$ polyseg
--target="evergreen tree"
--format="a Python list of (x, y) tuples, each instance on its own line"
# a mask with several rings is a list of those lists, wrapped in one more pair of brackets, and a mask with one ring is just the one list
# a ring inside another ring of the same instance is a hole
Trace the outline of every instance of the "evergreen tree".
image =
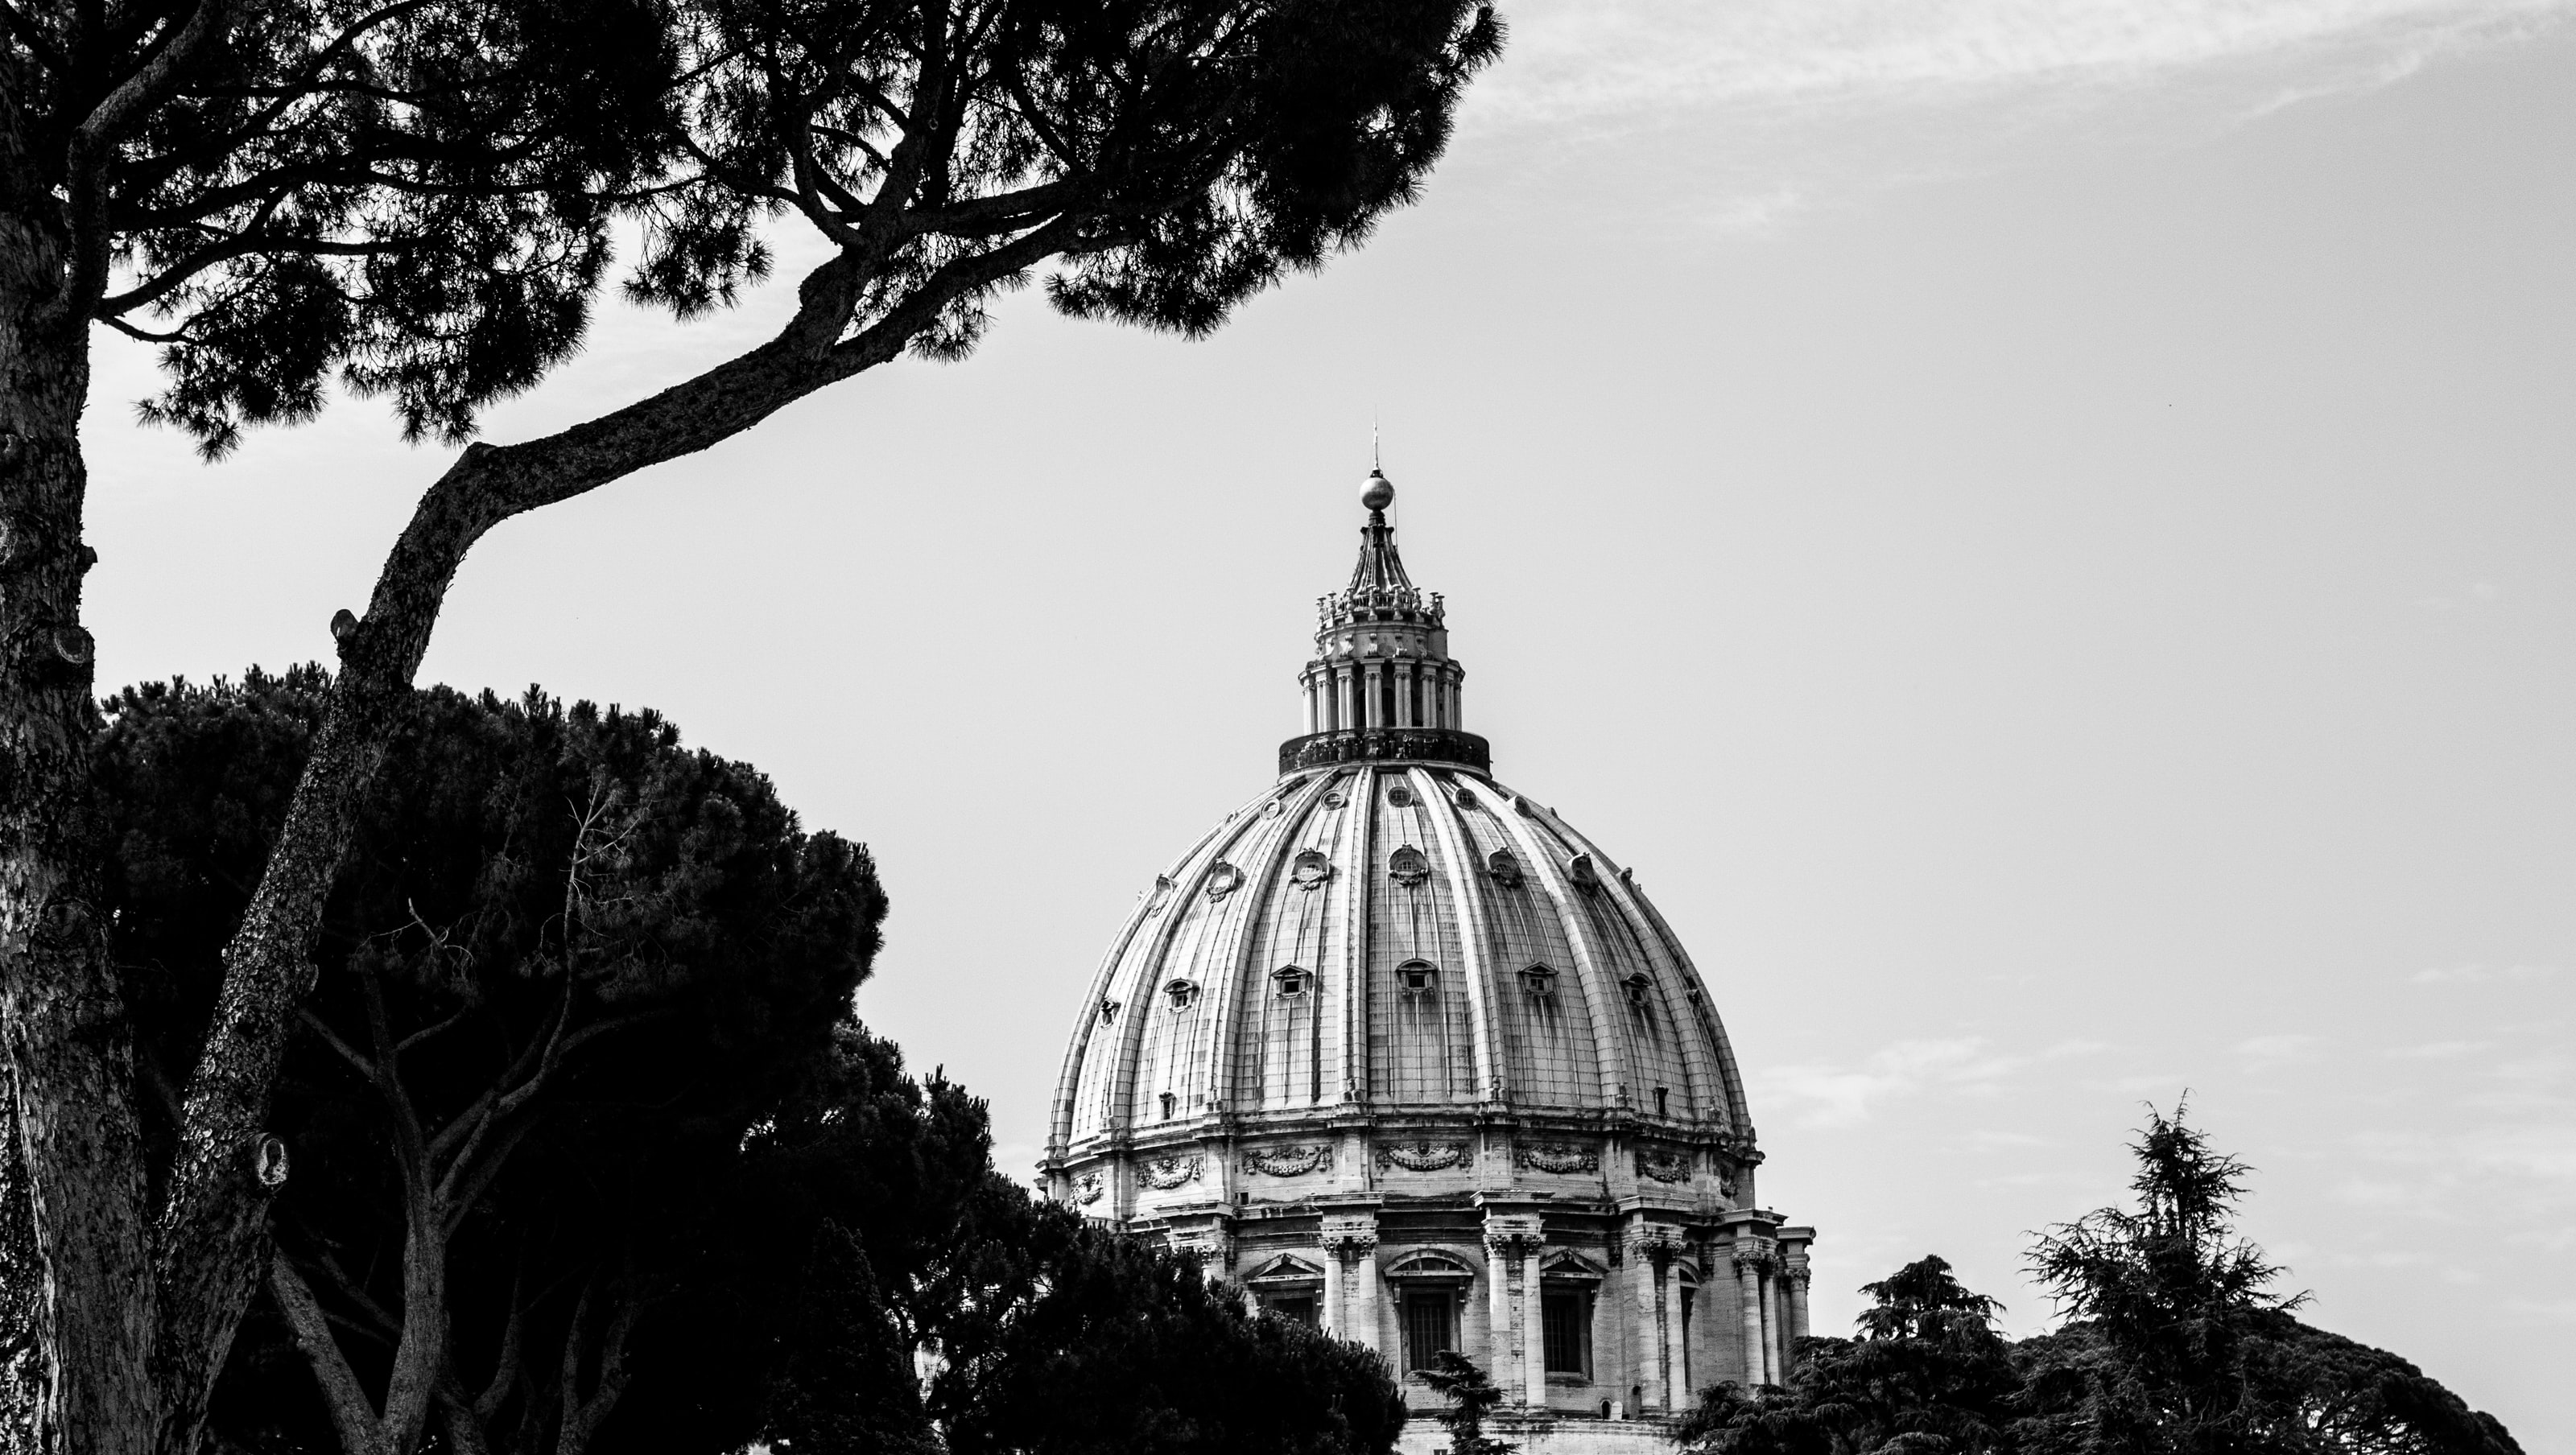
[(1860, 1338), (1801, 1340), (1787, 1387), (1748, 1390), (1729, 1382), (1709, 1389), (1679, 1427), (1677, 1438), (1687, 1449), (1709, 1455), (1839, 1455), (1843, 1452), (1985, 1452), (2006, 1450), (2011, 1400), (2018, 1386), (2006, 1343), (1991, 1325), (1997, 1302), (1960, 1286), (1944, 1259), (1930, 1255), (1862, 1288), (1874, 1300), (1858, 1319)]
[[(211, 1425), (227, 1448), (254, 1454), (717, 1455), (762, 1440), (783, 1451), (928, 1455), (1385, 1455), (1404, 1416), (1383, 1360), (1297, 1324), (1257, 1316), (1183, 1260), (1092, 1229), (994, 1173), (986, 1108), (942, 1076), (908, 1076), (898, 1051), (845, 1016), (877, 945), (884, 900), (863, 849), (801, 830), (756, 771), (684, 747), (654, 713), (419, 693), (324, 920), (322, 986), (287, 1051), (278, 1114), (297, 1168), (277, 1203), (276, 1257), (214, 1394)], [(119, 848), (109, 879), (117, 958), (135, 992), (154, 1082), (201, 1039), (221, 975), (220, 951), (284, 813), (321, 707), (316, 670), (211, 685), (152, 684), (116, 698), (97, 776)], [(175, 1135), (175, 1105), (146, 1123), (155, 1139)]]
[(1483, 1434), (1483, 1421), (1503, 1401), (1503, 1394), (1482, 1368), (1455, 1350), (1443, 1350), (1436, 1357), (1433, 1367), (1418, 1372), (1418, 1377), (1444, 1398), (1449, 1406), (1435, 1417), (1450, 1431), (1449, 1455), (1507, 1455), (1518, 1447)]
[(2234, 1218), (2249, 1167), (2212, 1147), (2179, 1104), (2169, 1118), (2153, 1109), (2133, 1146), (2135, 1207), (2102, 1208), (2038, 1237), (2030, 1268), (2074, 1322), (2013, 1350), (2024, 1382), (2016, 1442), (2029, 1455), (2514, 1455), (2518, 1448), (2502, 1427), (2396, 1357), (2306, 1326), (2291, 1314), (2307, 1297), (2269, 1292), (2282, 1271), (2235, 1231)]
[[(280, 1063), (317, 973), (311, 948), (448, 589), (468, 550), (499, 523), (731, 438), (804, 396), (905, 355), (954, 360), (972, 350), (997, 294), (1044, 278), (1047, 299), (1066, 313), (1200, 335), (1288, 272), (1318, 268), (1420, 192), (1471, 77), (1498, 53), (1500, 25), (1472, 0), (1281, 5), (1255, 0), (811, 0), (793, 5), (733, 0), (142, 0), (0, 6), (0, 627), (0, 975), (9, 1073), (0, 1152), (0, 1308), (31, 1327), (0, 1346), (0, 1439), (41, 1438), (62, 1455), (196, 1455), (206, 1398), (265, 1262), (269, 1212), (287, 1166), (268, 1144)], [(223, 985), (200, 1051), (172, 1069), (176, 1136), (149, 1139), (132, 1022), (96, 911), (108, 848), (89, 776), (96, 643), (81, 624), (86, 476), (80, 441), (94, 323), (158, 343), (167, 386), (146, 408), (219, 454), (249, 425), (310, 418), (333, 382), (390, 400), (407, 434), (465, 445), (479, 408), (528, 388), (578, 345), (621, 227), (642, 241), (620, 279), (627, 297), (686, 316), (728, 303), (770, 267), (773, 225), (808, 228), (826, 256), (804, 276), (779, 334), (652, 397), (538, 440), (464, 448), (397, 538), (365, 606), (332, 618), (340, 663), (294, 799), (225, 952)]]

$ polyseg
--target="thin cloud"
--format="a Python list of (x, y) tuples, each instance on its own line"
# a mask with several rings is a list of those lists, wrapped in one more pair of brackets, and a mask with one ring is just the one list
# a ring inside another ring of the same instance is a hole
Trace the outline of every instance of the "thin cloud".
[(1899, 1041), (1881, 1049), (1858, 1067), (1793, 1066), (1773, 1068), (1758, 1079), (1764, 1095), (1787, 1101), (1802, 1124), (1814, 1126), (1848, 1125), (1867, 1119), (1874, 1104), (1888, 1098), (1931, 1090), (1986, 1091), (2027, 1064), (2027, 1058), (1996, 1054), (1983, 1037)]
[[(2379, 84), (2412, 71), (2431, 55), (2459, 45), (2527, 35), (2571, 13), (2569, 0), (2046, 0), (1733, 0), (1594, 0), (1517, 8), (1509, 60), (1481, 89), (1479, 104), (1489, 122), (1559, 122), (1659, 115), (1684, 107), (1801, 109), (1938, 102), (2011, 90), (2119, 87), (2183, 71), (2338, 47), (2353, 53), (2340, 70), (2345, 85)], [(2339, 89), (2337, 84), (2310, 79), (2297, 94)]]
[(2450, 1059), (2477, 1052), (2492, 1049), (2494, 1043), (2485, 1041), (2445, 1040), (2410, 1046), (2388, 1048), (2384, 1054), (2394, 1059)]
[(2475, 963), (2423, 969), (2409, 977), (2414, 984), (2535, 984), (2555, 981), (2563, 973), (2559, 967), (2520, 964), (2497, 968)]
[(2240, 1042), (2233, 1048), (2236, 1053), (2259, 1065), (2276, 1065), (2310, 1059), (2320, 1039), (2312, 1035), (2291, 1033), (2260, 1036)]

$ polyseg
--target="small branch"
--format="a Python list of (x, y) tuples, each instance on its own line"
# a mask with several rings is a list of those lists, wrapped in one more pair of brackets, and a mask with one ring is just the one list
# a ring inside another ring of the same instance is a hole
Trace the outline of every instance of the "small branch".
[(228, 7), (225, 0), (199, 0), (185, 24), (163, 46), (110, 93), (73, 132), (66, 148), (66, 178), (74, 243), (71, 274), (62, 293), (48, 306), (42, 325), (50, 330), (77, 324), (104, 292), (112, 246), (107, 220), (109, 154), (131, 125), (178, 90), (192, 61), (223, 27)]
[(267, 1276), (269, 1288), (292, 1328), (296, 1343), (312, 1371), (346, 1455), (394, 1455), (385, 1446), (382, 1429), (360, 1383), (341, 1352), (317, 1299), (282, 1250), (273, 1250)]
[(309, 1008), (299, 1008), (299, 1018), (302, 1023), (362, 1076), (373, 1085), (379, 1079), (376, 1064), (340, 1038), (318, 1014)]

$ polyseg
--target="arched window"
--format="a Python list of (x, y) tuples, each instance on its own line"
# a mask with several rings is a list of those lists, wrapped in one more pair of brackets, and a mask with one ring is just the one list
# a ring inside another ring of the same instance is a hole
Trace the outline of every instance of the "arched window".
[(1459, 1313), (1474, 1271), (1455, 1260), (1427, 1250), (1398, 1259), (1385, 1275), (1396, 1291), (1402, 1344), (1403, 1369), (1410, 1374), (1435, 1367), (1439, 1353), (1460, 1349)]

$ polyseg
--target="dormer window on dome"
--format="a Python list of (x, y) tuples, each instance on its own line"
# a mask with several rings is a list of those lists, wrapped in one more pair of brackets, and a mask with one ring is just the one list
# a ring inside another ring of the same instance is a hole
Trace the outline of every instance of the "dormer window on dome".
[(1622, 983), (1628, 1002), (1632, 1007), (1642, 1010), (1649, 1006), (1653, 982), (1642, 972), (1636, 972), (1627, 977)]
[(1312, 890), (1323, 885), (1331, 877), (1331, 863), (1327, 856), (1318, 850), (1309, 849), (1298, 852), (1291, 864), (1290, 879), (1299, 889)]
[(1408, 844), (1395, 849), (1389, 860), (1389, 872), (1398, 883), (1408, 888), (1416, 887), (1428, 878), (1430, 870), (1429, 859), (1418, 849)]
[(1544, 964), (1533, 964), (1520, 971), (1520, 981), (1524, 993), (1534, 999), (1552, 998), (1556, 992), (1557, 971)]
[(1164, 992), (1173, 1010), (1177, 1012), (1191, 1008), (1198, 999), (1200, 988), (1197, 982), (1183, 978), (1175, 978), (1165, 985)]
[(1430, 962), (1419, 959), (1410, 959), (1398, 965), (1396, 971), (1398, 986), (1409, 996), (1428, 995), (1437, 989), (1438, 968)]
[(1292, 964), (1283, 967), (1273, 972), (1272, 977), (1277, 994), (1283, 998), (1300, 998), (1305, 996), (1311, 987), (1313, 976), (1306, 969)]

